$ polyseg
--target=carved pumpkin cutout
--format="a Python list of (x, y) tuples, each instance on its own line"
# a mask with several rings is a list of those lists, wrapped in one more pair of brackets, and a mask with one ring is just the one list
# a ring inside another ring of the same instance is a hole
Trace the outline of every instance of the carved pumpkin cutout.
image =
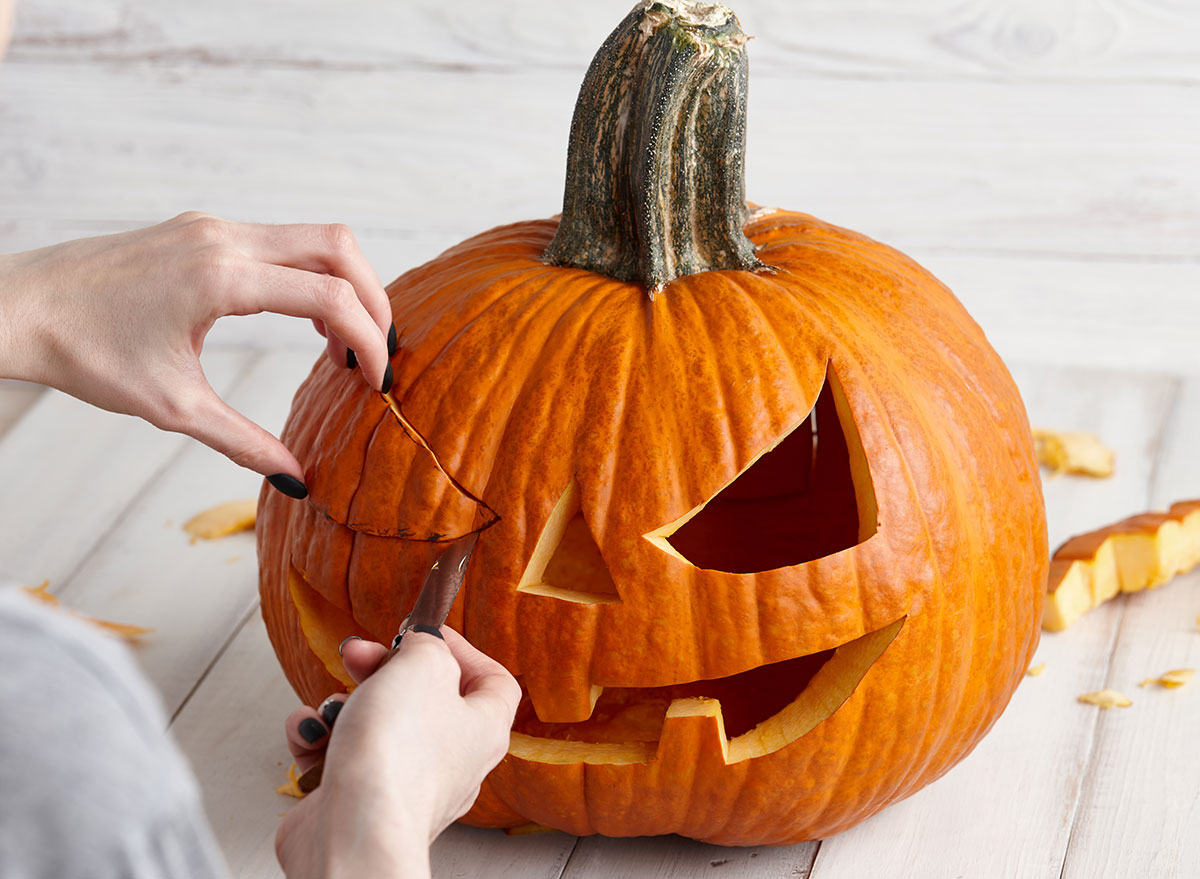
[(403, 428), (400, 408), (323, 359), (297, 395), (282, 439), (310, 469), (310, 507), (264, 488), (257, 531), (263, 616), (283, 668), (302, 699), (314, 706), (340, 688), (333, 651), (345, 628), (362, 626), (378, 638), (397, 624), (429, 565), (419, 551), (499, 517), (480, 540), (449, 623), (517, 676), (525, 690), (506, 756), (485, 780), (465, 822), (499, 828), (535, 822), (577, 834), (635, 836), (674, 833), (724, 845), (788, 844), (840, 832), (934, 780), (969, 753), (1007, 705), (1036, 647), (1048, 560), (1040, 480), (1022, 402), (1003, 364), (953, 295), (912, 260), (879, 243), (797, 212), (746, 209), (742, 179), (746, 42), (731, 14), (716, 4), (676, 0), (639, 5), (608, 40), (587, 74), (572, 135), (563, 216), (497, 228), (456, 246), (388, 286), (394, 314), (408, 326), (392, 392), (422, 429)]
[(828, 368), (822, 390), (810, 414), (771, 447), (763, 451), (713, 497), (679, 519), (645, 536), (659, 547), (700, 568), (739, 573), (754, 573), (805, 563), (857, 545), (877, 532), (877, 507), (867, 459), (844, 392), (832, 368)]

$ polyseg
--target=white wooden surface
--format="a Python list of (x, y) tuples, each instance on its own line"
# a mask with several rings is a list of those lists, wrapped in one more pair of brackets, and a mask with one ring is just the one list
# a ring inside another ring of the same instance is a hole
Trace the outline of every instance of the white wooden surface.
[[(1119, 453), (1113, 480), (1052, 479), (1045, 485), (1052, 540), (1200, 491), (1200, 5), (1184, 0), (806, 0), (746, 0), (736, 6), (753, 42), (748, 169), (751, 199), (812, 212), (902, 247), (952, 286), (1011, 364), (1036, 424), (1098, 431)], [(256, 0), (182, 4), (173, 0), (20, 0), (15, 42), (0, 72), (0, 253), (147, 224), (193, 207), (251, 221), (347, 221), (385, 280), (480, 228), (557, 211), (573, 95), (591, 54), (630, 2), (544, 2)], [(1108, 605), (1038, 648), (1047, 673), (1025, 681), (998, 725), (971, 756), (941, 780), (842, 836), (794, 848), (721, 850), (680, 839), (577, 839), (556, 833), (517, 837), (455, 826), (434, 847), (435, 876), (498, 877), (796, 876), (1059, 877), (1200, 875), (1199, 684), (1173, 692), (1135, 687), (1141, 678), (1200, 662), (1200, 574), (1158, 590)], [(270, 838), (289, 801), (274, 794), (286, 755), (278, 729), (295, 701), (277, 669), (257, 612), (252, 538), (190, 546), (177, 526), (206, 504), (254, 494), (258, 481), (197, 444), (62, 397), (0, 382), (0, 567), (34, 583), (48, 576), (66, 604), (157, 629), (138, 654), (169, 708), (173, 730), (201, 774), (213, 823), (236, 876), (277, 877)], [(215, 386), (249, 415), (278, 430), (294, 389), (321, 347), (306, 323), (262, 316), (219, 323), (204, 361)], [(1105, 713), (1073, 701), (1079, 693), (1104, 686), (1125, 690), (1135, 706)]]

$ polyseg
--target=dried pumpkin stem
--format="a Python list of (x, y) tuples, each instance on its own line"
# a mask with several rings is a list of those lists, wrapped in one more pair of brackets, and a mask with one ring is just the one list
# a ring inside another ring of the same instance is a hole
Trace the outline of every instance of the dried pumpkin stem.
[(747, 214), (744, 190), (744, 154), (747, 82), (746, 37), (733, 13), (722, 5), (684, 0), (643, 0), (604, 42), (591, 64), (580, 91), (571, 128), (562, 221), (543, 258), (549, 263), (587, 269), (621, 280), (641, 282), (652, 297), (674, 278), (701, 271), (762, 268), (751, 241), (742, 233)]

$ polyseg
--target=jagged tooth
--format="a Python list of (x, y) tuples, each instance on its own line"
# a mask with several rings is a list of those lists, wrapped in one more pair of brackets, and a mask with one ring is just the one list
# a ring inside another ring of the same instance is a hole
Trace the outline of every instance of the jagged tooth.
[(728, 739), (725, 733), (721, 706), (719, 700), (708, 697), (674, 698), (668, 708), (658, 743), (657, 759), (666, 760), (679, 755), (688, 755), (698, 763), (707, 761), (728, 762)]
[(599, 685), (590, 684), (585, 680), (576, 678), (556, 679), (532, 674), (525, 677), (525, 687), (539, 720), (548, 723), (576, 723), (588, 720), (592, 715), (596, 702), (604, 688)]

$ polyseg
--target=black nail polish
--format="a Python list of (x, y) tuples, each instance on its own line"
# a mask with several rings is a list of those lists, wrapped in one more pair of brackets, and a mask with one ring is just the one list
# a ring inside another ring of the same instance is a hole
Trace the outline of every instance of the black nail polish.
[(353, 349), (347, 348), (346, 359), (346, 364), (348, 369), (354, 369), (357, 365), (357, 358)]
[(389, 392), (393, 383), (393, 370), (391, 364), (387, 364), (381, 389), (384, 394)]
[(412, 627), (411, 631), (431, 634), (444, 641), (444, 637), (438, 628), (430, 625), (420, 624)]
[(343, 700), (332, 700), (326, 702), (320, 713), (322, 718), (327, 726), (332, 727), (334, 724), (338, 715), (345, 704)]
[(389, 328), (387, 339), (387, 348), (389, 358), (394, 356), (396, 352), (398, 344), (397, 333), (394, 323)]
[(328, 734), (328, 730), (321, 722), (314, 718), (306, 718), (299, 723), (298, 730), (301, 736), (310, 744), (315, 744)]
[(284, 473), (279, 473), (266, 477), (269, 483), (282, 493), (291, 498), (300, 499), (307, 497), (308, 491), (304, 483), (292, 475)]
[(343, 649), (346, 644), (347, 643), (352, 640), (364, 640), (359, 636), (355, 635), (351, 635), (342, 640), (339, 644), (338, 649), (339, 656), (343, 656)]

